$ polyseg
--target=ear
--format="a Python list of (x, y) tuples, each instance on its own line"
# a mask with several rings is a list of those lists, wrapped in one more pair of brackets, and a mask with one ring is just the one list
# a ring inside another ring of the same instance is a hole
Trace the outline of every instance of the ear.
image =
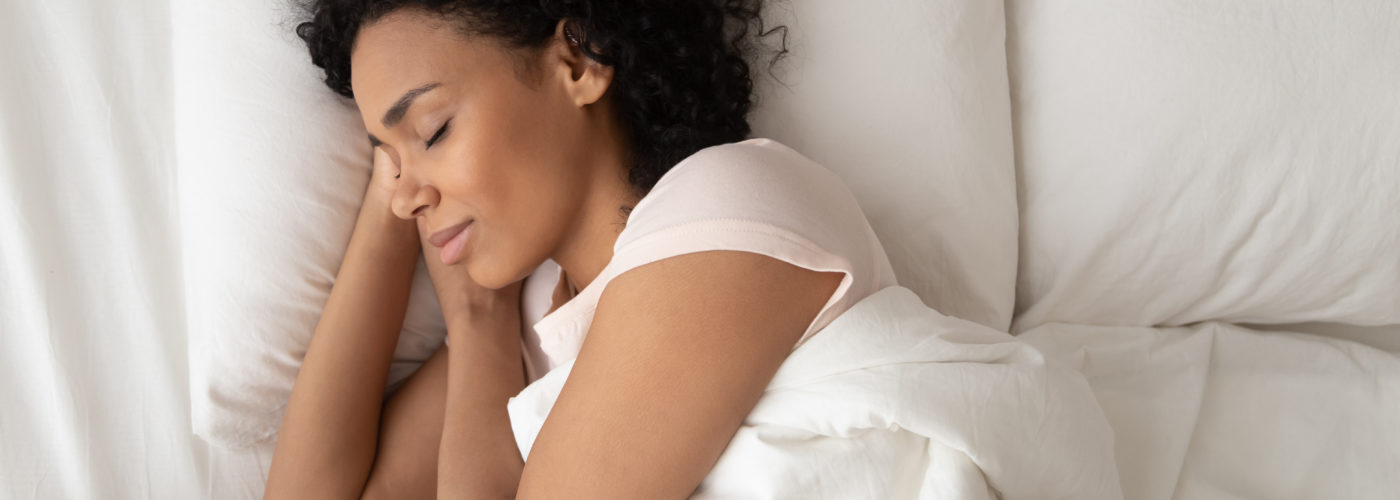
[(548, 49), (554, 66), (558, 70), (555, 75), (563, 80), (565, 91), (576, 106), (582, 107), (598, 102), (609, 88), (614, 74), (613, 68), (602, 64), (586, 56), (578, 45), (579, 42), (586, 43), (579, 29), (567, 19), (558, 23)]

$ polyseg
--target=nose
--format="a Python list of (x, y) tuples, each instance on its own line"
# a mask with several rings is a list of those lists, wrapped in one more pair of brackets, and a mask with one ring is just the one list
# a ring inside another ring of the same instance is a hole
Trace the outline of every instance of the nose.
[(411, 176), (405, 168), (391, 203), (391, 208), (397, 217), (402, 219), (409, 220), (423, 215), (429, 207), (435, 207), (440, 201), (440, 193), (432, 185), (422, 181), (415, 176)]

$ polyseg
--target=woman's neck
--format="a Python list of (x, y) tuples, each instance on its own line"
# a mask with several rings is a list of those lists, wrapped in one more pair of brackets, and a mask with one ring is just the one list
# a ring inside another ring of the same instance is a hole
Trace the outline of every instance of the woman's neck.
[(619, 154), (610, 154), (601, 160), (610, 166), (596, 169), (580, 212), (564, 242), (551, 258), (562, 267), (571, 285), (580, 291), (595, 279), (612, 258), (613, 248), (619, 235), (625, 227), (626, 214), (622, 208), (634, 206), (640, 199), (629, 182)]

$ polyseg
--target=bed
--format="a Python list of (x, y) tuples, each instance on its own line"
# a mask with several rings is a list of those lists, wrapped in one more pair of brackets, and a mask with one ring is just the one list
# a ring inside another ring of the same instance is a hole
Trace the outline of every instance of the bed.
[[(845, 175), (887, 247), (903, 283), (938, 310), (1007, 332), (1084, 375), (1113, 431), (1115, 457), (1125, 498), (1394, 498), (1400, 484), (1400, 205), (1400, 41), (1389, 27), (1400, 24), (1400, 6), (1392, 2), (1166, 2), (900, 0), (867, 5), (829, 0), (781, 2), (773, 14), (791, 26), (794, 54), (783, 82), (760, 84), (766, 103), (754, 120), (757, 133), (781, 139)], [(297, 349), (256, 340), (313, 322), (347, 234), (327, 233), (322, 241), (229, 247), (228, 243), (295, 227), (249, 225), (286, 211), (335, 221), (367, 174), (368, 146), (334, 147), (355, 131), (352, 110), (319, 90), (288, 32), (285, 3), (275, 0), (220, 5), (160, 0), (15, 2), (0, 19), (0, 402), (0, 498), (259, 498), (272, 453), (267, 427), (280, 413), (265, 407), (294, 373)], [(233, 204), (236, 197), (285, 195), (266, 180), (285, 173), (287, 159), (333, 158), (316, 172), (343, 172), (302, 203)], [(403, 377), (437, 341), (428, 305), (402, 341), (395, 376)], [(252, 266), (286, 247), (321, 260), (265, 271), (303, 276), (296, 286), (271, 289)], [(278, 354), (257, 360), (283, 376), (243, 381), (216, 358), (247, 364), (256, 349)], [(295, 148), (267, 146), (307, 127), (319, 130)], [(300, 296), (294, 309), (272, 309), (267, 299)], [(875, 78), (815, 78), (845, 70)]]

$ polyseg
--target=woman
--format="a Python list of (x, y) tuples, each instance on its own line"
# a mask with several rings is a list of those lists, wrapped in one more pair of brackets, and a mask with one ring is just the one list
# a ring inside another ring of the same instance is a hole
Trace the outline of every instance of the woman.
[[(267, 498), (378, 497), (666, 498), (687, 496), (702, 482), (788, 353), (860, 299), (895, 282), (887, 258), (852, 196), (835, 175), (777, 142), (746, 139), (752, 84), (743, 53), (745, 28), (757, 23), (759, 4), (735, 0), (493, 1), (321, 0), (298, 30), (333, 90), (355, 100), (376, 150), (373, 173), (350, 245), (286, 409), (267, 485)], [(448, 324), (448, 342), (381, 407), (383, 385), (404, 313), (411, 274), (421, 247)], [(571, 359), (576, 364), (525, 460), (513, 437), (505, 403), (543, 370)], [(521, 322), (521, 280), (552, 261), (559, 265), (553, 307), (542, 320)]]

